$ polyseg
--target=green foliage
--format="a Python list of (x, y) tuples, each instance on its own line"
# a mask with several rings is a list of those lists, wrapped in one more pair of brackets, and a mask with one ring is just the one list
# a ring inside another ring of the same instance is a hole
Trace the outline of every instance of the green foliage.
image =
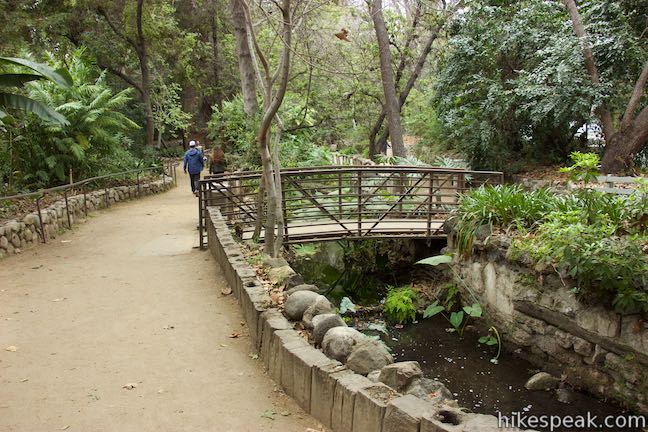
[(555, 212), (548, 215), (545, 222), (539, 226), (534, 236), (516, 239), (512, 244), (513, 252), (528, 252), (535, 261), (555, 267), (558, 272), (575, 280), (580, 297), (588, 301), (597, 301), (613, 307), (620, 313), (636, 313), (640, 311), (648, 314), (648, 293), (645, 289), (648, 283), (648, 258), (641, 249), (648, 239), (645, 235), (621, 236), (617, 234), (618, 226), (604, 214), (591, 224), (581, 210), (567, 212)]
[(452, 311), (450, 307), (442, 306), (438, 300), (428, 306), (425, 310), (423, 316), (425, 318), (429, 318), (441, 313), (451, 326), (452, 326), (451, 331), (456, 332), (459, 337), (463, 337), (464, 332), (467, 325), (471, 318), (475, 319), (482, 317), (482, 308), (480, 302), (475, 302), (468, 306), (464, 306), (460, 311)]
[(61, 125), (67, 125), (67, 119), (60, 113), (55, 111), (52, 107), (20, 94), (11, 93), (5, 90), (12, 87), (23, 88), (26, 83), (41, 80), (48, 80), (65, 89), (69, 89), (72, 84), (72, 79), (66, 69), (62, 68), (55, 70), (44, 64), (21, 58), (0, 57), (0, 65), (12, 65), (28, 69), (32, 72), (0, 71), (0, 116), (0, 121), (10, 124), (14, 121), (12, 116), (8, 115), (7, 110), (20, 110), (37, 115), (41, 120)]
[(571, 152), (570, 157), (574, 163), (568, 167), (561, 168), (559, 172), (564, 172), (568, 173), (571, 180), (574, 181), (580, 181), (586, 183), (590, 183), (596, 180), (599, 173), (598, 168), (600, 163), (600, 159), (598, 155), (594, 153)]
[(465, 154), (474, 168), (510, 168), (511, 161), (530, 160), (545, 162), (563, 161), (571, 151), (584, 147), (583, 142), (575, 138), (575, 131), (583, 124), (591, 121), (590, 113), (593, 107), (605, 100), (612, 112), (623, 112), (628, 97), (645, 61), (647, 46), (641, 36), (643, 30), (632, 23), (643, 13), (641, 8), (624, 6), (624, 1), (580, 2), (579, 8), (585, 22), (603, 84), (593, 87), (586, 73), (578, 39), (574, 36), (569, 17), (562, 3), (531, 0), (496, 2), (473, 0), (465, 3), (463, 13), (457, 14), (448, 27), (449, 36), (434, 84), (435, 93), (432, 104), (438, 115), (441, 132), (450, 146)]
[(553, 193), (547, 189), (541, 189), (527, 193), (521, 185), (498, 185), (496, 186), (483, 186), (461, 196), (458, 210), (452, 217), (456, 224), (457, 242), (459, 253), (467, 253), (471, 251), (476, 230), (481, 225), (493, 225), (523, 227), (529, 227), (541, 219), (554, 208), (555, 201)]
[(497, 345), (497, 352), (495, 356), (490, 361), (497, 365), (499, 357), (501, 353), (501, 338), (499, 332), (496, 327), (492, 326), (488, 329), (488, 334), (480, 337), (478, 341), (482, 344), (489, 346)]
[[(239, 169), (257, 169), (261, 163), (257, 150), (256, 137), (259, 119), (247, 117), (243, 109), (243, 100), (240, 95), (223, 103), (222, 112), (214, 107), (214, 112), (208, 126), (209, 138), (213, 141), (222, 145), (225, 150), (229, 164)], [(311, 117), (312, 113), (304, 117), (300, 112), (297, 100), (293, 97), (287, 97), (282, 107), (285, 126), (281, 139), (279, 156), (282, 167), (330, 165), (332, 161), (332, 156), (329, 149), (315, 144), (317, 140), (317, 134), (313, 128), (307, 127), (314, 121)], [(300, 128), (295, 129), (298, 124)]]
[(400, 288), (393, 288), (388, 291), (384, 305), (384, 311), (388, 318), (393, 321), (402, 324), (416, 319), (416, 308), (417, 296), (415, 291), (410, 287), (402, 287)]
[(292, 246), (295, 256), (302, 257), (311, 257), (317, 253), (318, 249), (316, 245), (312, 244), (297, 244)]
[[(81, 49), (67, 59), (69, 72), (75, 83), (67, 89), (49, 81), (33, 81), (27, 85), (30, 98), (42, 104), (53, 107), (67, 119), (67, 124), (52, 124), (32, 115), (26, 117), (14, 127), (10, 127), (1, 142), (14, 157), (10, 160), (11, 172), (11, 181), (16, 181), (20, 187), (31, 188), (54, 185), (67, 180), (71, 170), (73, 179), (89, 177), (132, 168), (138, 163), (128, 150), (128, 132), (139, 127), (120, 111), (130, 102), (131, 89), (115, 93), (106, 85), (106, 77), (87, 58)], [(61, 64), (54, 62), (56, 68)]]

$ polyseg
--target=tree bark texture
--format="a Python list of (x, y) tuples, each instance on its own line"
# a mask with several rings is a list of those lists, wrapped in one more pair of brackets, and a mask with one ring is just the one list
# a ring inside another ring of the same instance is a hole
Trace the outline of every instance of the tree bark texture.
[[(412, 22), (412, 26), (401, 52), (400, 61), (396, 70), (395, 83), (395, 87), (398, 88), (404, 71), (408, 63), (408, 58), (407, 53), (409, 50), (416, 35), (416, 29), (418, 25), (421, 13), (421, 3), (417, 0), (415, 13)], [(376, 138), (382, 127), (386, 114), (385, 107), (383, 106), (379, 115), (369, 135), (369, 157), (373, 158), (379, 151), (376, 145)], [(408, 6), (405, 10), (409, 10)]]
[(240, 75), (241, 87), (243, 96), (244, 108), (245, 113), (249, 116), (255, 115), (258, 110), (258, 106), (256, 90), (255, 73), (252, 56), (250, 50), (244, 7), (241, 3), (241, 0), (230, 0), (230, 6), (234, 31), (236, 42), (236, 50)]
[[(416, 81), (420, 75), (425, 64), (428, 56), (432, 49), (433, 44), (438, 36), (438, 30), (436, 30), (430, 34), (408, 81), (399, 96), (399, 109), (402, 109)], [(378, 140), (375, 143), (376, 152), (380, 152), (385, 147), (389, 130), (388, 126), (382, 133)]]
[[(601, 123), (606, 142), (605, 151), (600, 170), (606, 173), (618, 173), (632, 168), (633, 160), (637, 153), (641, 151), (648, 140), (648, 106), (645, 107), (635, 116), (641, 100), (648, 77), (648, 62), (646, 62), (641, 73), (636, 82), (634, 88), (619, 125), (619, 129), (615, 130), (610, 112), (604, 104), (595, 109)], [(575, 34), (580, 40), (586, 68), (593, 86), (598, 86), (600, 82), (598, 72), (583, 24), (575, 0), (562, 0), (570, 15)]]
[(138, 0), (137, 7), (137, 32), (138, 36), (137, 45), (137, 50), (142, 78), (142, 100), (145, 109), (146, 129), (146, 145), (150, 147), (154, 145), (154, 119), (153, 115), (150, 91), (151, 86), (150, 71), (148, 63), (148, 57), (146, 40), (143, 32), (142, 21), (143, 6), (144, 0)]
[(370, 11), (374, 25), (379, 49), (381, 77), (382, 81), (385, 100), (385, 108), (389, 129), (389, 133), (392, 143), (392, 148), (394, 156), (405, 157), (405, 150), (402, 133), (399, 102), (396, 93), (395, 82), (391, 64), (391, 57), (388, 32), (384, 20), (382, 10), (382, 0), (373, 0), (370, 7)]

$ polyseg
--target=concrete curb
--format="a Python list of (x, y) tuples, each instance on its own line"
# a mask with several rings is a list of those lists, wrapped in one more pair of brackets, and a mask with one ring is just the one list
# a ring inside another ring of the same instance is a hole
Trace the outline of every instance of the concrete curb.
[[(280, 311), (272, 306), (271, 299), (256, 277), (256, 272), (243, 258), (242, 249), (234, 240), (219, 210), (211, 206), (208, 210), (207, 226), (209, 249), (223, 270), (226, 280), (240, 304), (250, 332), (251, 342), (258, 351), (265, 367), (272, 379), (307, 412), (324, 425), (337, 432), (421, 432), (423, 424), (431, 425), (425, 430), (440, 432), (464, 432), (463, 426), (443, 423), (439, 406), (410, 395), (403, 396), (384, 384), (373, 382), (366, 377), (353, 372), (337, 361), (330, 359), (319, 350), (310, 345), (293, 327)], [(479, 415), (463, 414), (466, 418)], [(496, 417), (485, 416), (492, 422)]]

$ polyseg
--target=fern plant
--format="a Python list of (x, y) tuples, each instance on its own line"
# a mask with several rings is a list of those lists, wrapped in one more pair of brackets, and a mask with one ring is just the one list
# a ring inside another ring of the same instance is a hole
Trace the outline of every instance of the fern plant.
[(416, 311), (417, 293), (410, 287), (403, 287), (399, 288), (393, 288), (389, 290), (384, 303), (384, 312), (390, 320), (398, 323), (403, 324), (409, 321), (414, 321), (416, 317)]

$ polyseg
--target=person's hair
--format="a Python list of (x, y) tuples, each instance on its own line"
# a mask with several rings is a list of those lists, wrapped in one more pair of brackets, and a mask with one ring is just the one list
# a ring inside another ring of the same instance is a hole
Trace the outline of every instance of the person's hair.
[(211, 161), (211, 163), (223, 165), (225, 161), (225, 155), (223, 151), (220, 147), (217, 147), (212, 150)]

